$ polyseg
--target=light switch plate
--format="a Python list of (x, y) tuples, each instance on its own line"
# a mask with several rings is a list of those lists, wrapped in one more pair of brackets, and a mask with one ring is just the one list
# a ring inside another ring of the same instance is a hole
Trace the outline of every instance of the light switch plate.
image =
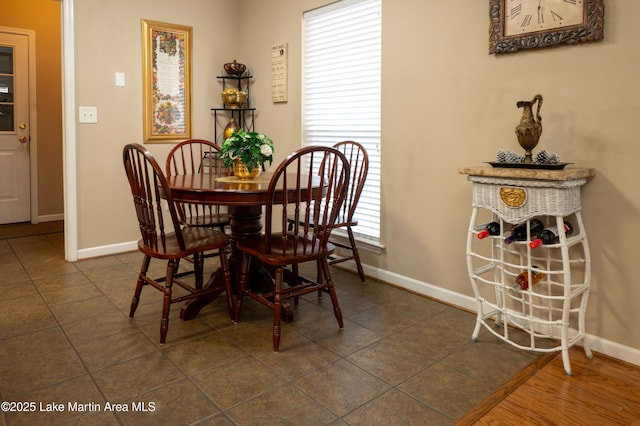
[(120, 87), (124, 87), (125, 85), (125, 74), (121, 72), (116, 72), (115, 75), (115, 86)]
[(79, 123), (97, 123), (98, 121), (97, 111), (97, 107), (85, 107), (81, 106), (79, 109)]

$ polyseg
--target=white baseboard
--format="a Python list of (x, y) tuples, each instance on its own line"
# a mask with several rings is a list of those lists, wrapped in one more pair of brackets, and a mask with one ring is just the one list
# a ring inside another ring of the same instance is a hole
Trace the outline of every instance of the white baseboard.
[[(438, 300), (469, 311), (477, 312), (477, 306), (475, 298), (455, 292), (388, 271), (362, 264), (366, 275), (394, 285)], [(640, 349), (630, 347), (593, 335), (587, 333), (585, 339), (589, 346), (592, 350), (617, 359), (636, 365), (640, 366)], [(340, 266), (357, 273), (355, 262), (351, 261), (346, 261)], [(470, 337), (473, 330), (469, 329)]]
[(110, 255), (118, 254), (126, 252), (133, 251), (138, 249), (137, 240), (136, 241), (121, 243), (110, 245), (101, 246), (78, 250), (78, 260)]
[(640, 350), (627, 346), (596, 336), (587, 334), (586, 338), (590, 347), (592, 350), (635, 365), (640, 365)]
[(50, 222), (64, 220), (64, 215), (65, 214), (61, 213), (60, 214), (46, 215), (42, 215), (38, 216), (38, 219), (39, 223)]

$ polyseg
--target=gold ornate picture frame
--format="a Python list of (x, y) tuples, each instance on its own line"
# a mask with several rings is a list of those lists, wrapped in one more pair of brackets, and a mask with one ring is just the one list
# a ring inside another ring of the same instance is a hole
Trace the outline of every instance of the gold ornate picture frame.
[(144, 141), (153, 143), (170, 142), (191, 138), (191, 85), (192, 27), (176, 25), (146, 20), (142, 20), (143, 99)]

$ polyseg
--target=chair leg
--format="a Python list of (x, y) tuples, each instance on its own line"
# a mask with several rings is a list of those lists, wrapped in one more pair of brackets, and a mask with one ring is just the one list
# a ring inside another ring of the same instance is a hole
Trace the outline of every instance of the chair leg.
[(165, 343), (168, 329), (169, 321), (169, 316), (172, 294), (172, 287), (174, 276), (177, 270), (178, 263), (172, 259), (168, 261), (164, 293), (163, 304), (162, 316), (160, 330), (160, 343), (163, 344)]
[[(292, 264), (291, 266), (291, 270), (295, 284), (293, 285), (298, 285), (300, 282), (299, 272), (299, 268), (298, 264)], [(298, 307), (299, 301), (299, 296), (294, 296), (294, 305)], [(291, 227), (291, 223), (290, 221), (290, 225)]]
[[(321, 259), (318, 259), (317, 262), (317, 271), (316, 282), (320, 284), (324, 283), (323, 282), (322, 273)], [(322, 290), (318, 290), (318, 298), (321, 298), (323, 294), (323, 292)]]
[(240, 271), (239, 278), (239, 286), (236, 297), (233, 321), (237, 323), (239, 319), (242, 306), (242, 301), (244, 294), (246, 286), (247, 281), (249, 276), (250, 260), (250, 256), (243, 254), (242, 258)]
[(132, 300), (130, 308), (130, 313), (129, 315), (132, 319), (138, 306), (142, 289), (145, 284), (145, 279), (150, 263), (151, 258), (149, 256), (145, 256), (142, 262), (141, 268)]
[(328, 261), (326, 258), (321, 259), (321, 264), (324, 274), (326, 281), (326, 287), (330, 295), (333, 307), (334, 314), (341, 330), (344, 327), (342, 315), (337, 296), (335, 289), (333, 280), (331, 276)]
[(194, 271), (195, 277), (195, 289), (201, 289), (203, 284), (203, 280), (204, 258), (204, 253), (195, 253), (193, 256)]
[(281, 334), (281, 326), (282, 304), (281, 293), (283, 278), (283, 267), (277, 267), (275, 273), (275, 290), (273, 312), (274, 312), (273, 323), (273, 346), (274, 352), (278, 352)]
[(348, 225), (347, 230), (354, 259), (357, 267), (358, 273), (362, 283), (365, 284), (365, 277), (358, 250), (356, 245), (356, 241), (351, 227)]
[(225, 248), (223, 247), (219, 249), (219, 256), (221, 268), (223, 275), (223, 279), (225, 284), (225, 288), (227, 297), (227, 302), (230, 318), (234, 323), (235, 317), (234, 306), (230, 274), (229, 269), (228, 260), (226, 256)]

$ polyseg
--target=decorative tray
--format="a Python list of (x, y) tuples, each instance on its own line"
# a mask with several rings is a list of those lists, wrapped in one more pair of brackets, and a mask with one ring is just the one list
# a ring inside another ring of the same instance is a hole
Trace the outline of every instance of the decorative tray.
[(495, 162), (486, 162), (493, 167), (498, 168), (510, 168), (533, 169), (560, 170), (565, 168), (569, 164), (573, 163), (555, 163), (551, 164), (533, 163), (517, 163)]

